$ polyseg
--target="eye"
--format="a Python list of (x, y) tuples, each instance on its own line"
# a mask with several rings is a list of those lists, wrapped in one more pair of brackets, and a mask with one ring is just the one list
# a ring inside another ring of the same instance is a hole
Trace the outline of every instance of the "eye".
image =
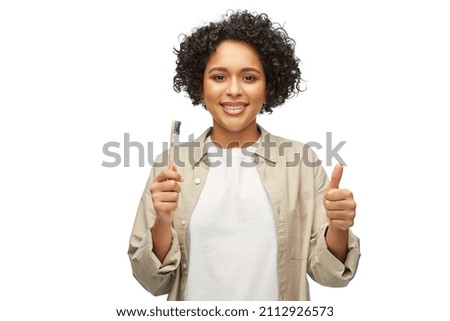
[(223, 75), (214, 75), (213, 78), (214, 80), (221, 81), (225, 80), (227, 78)]
[(244, 82), (245, 81), (249, 81), (250, 82), (255, 80), (257, 79), (253, 76), (251, 75), (247, 75), (243, 77)]

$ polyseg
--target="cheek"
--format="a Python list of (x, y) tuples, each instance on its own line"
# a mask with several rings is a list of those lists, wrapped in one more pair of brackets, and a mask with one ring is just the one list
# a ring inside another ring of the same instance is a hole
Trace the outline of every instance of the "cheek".
[(252, 92), (253, 97), (256, 99), (261, 100), (265, 100), (266, 96), (266, 90), (265, 86), (257, 86), (259, 87), (255, 88), (254, 89)]
[(205, 83), (204, 81), (204, 85), (202, 93), (203, 98), (206, 99), (211, 98), (215, 98), (221, 91), (220, 85), (206, 81)]

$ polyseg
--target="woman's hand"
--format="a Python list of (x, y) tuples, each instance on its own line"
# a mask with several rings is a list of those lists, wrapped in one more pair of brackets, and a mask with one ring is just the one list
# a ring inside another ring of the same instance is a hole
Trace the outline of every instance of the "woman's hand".
[(152, 229), (153, 251), (160, 261), (162, 263), (170, 249), (172, 242), (172, 234), (171, 229), (175, 211), (177, 207), (180, 189), (180, 183), (183, 181), (181, 175), (177, 173), (175, 165), (173, 168), (165, 170), (156, 177), (150, 187), (150, 191), (156, 215), (155, 223)]
[(180, 188), (180, 184), (182, 181), (181, 175), (176, 170), (175, 165), (172, 169), (168, 169), (160, 173), (154, 180), (150, 187), (150, 191), (154, 207), (159, 223), (167, 224), (171, 225), (174, 217), (174, 213), (177, 207)]
[(326, 236), (326, 240), (328, 248), (332, 254), (342, 262), (345, 262), (346, 257), (348, 250), (348, 229), (353, 226), (356, 213), (356, 204), (353, 198), (353, 193), (346, 189), (340, 189), (339, 184), (342, 177), (343, 169), (342, 165), (338, 164), (333, 171), (329, 184), (326, 189), (324, 195), (323, 202), (326, 212), (328, 218), (329, 224)]
[(353, 198), (353, 193), (347, 189), (339, 189), (339, 185), (343, 171), (343, 165), (337, 164), (333, 172), (329, 184), (325, 192), (323, 201), (329, 221), (329, 227), (336, 228), (345, 231), (353, 226), (356, 213), (356, 204)]

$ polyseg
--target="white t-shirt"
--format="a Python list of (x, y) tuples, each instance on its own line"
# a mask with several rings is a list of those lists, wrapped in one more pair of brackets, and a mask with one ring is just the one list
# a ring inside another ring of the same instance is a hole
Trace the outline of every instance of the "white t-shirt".
[(187, 244), (189, 269), (184, 300), (278, 300), (277, 267), (277, 250), (275, 222), (271, 205), (256, 168), (256, 164), (250, 155), (256, 150), (257, 143), (243, 150), (239, 148), (221, 149), (214, 145), (209, 138), (207, 142), (210, 167), (205, 184), (192, 215), (187, 232)]

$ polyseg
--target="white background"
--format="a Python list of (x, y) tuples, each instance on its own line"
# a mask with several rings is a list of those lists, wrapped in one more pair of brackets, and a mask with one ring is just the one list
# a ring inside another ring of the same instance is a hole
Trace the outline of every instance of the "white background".
[(128, 240), (137, 206), (151, 166), (139, 167), (136, 153), (130, 167), (105, 168), (102, 161), (112, 161), (102, 153), (103, 144), (112, 140), (123, 144), (124, 133), (130, 133), (131, 139), (142, 143), (154, 142), (156, 154), (167, 139), (171, 119), (182, 120), (182, 140), (190, 133), (200, 134), (210, 123), (209, 114), (200, 107), (193, 108), (188, 99), (172, 90), (175, 61), (173, 50), (178, 44), (178, 36), (207, 21), (218, 19), (229, 7), (267, 12), (272, 19), (283, 24), (291, 37), (295, 39), (308, 89), (269, 116), (261, 116), (258, 122), (273, 133), (303, 142), (316, 141), (325, 144), (325, 132), (333, 132), (333, 141), (348, 141), (339, 153), (347, 163), (341, 186), (352, 190), (359, 206), (354, 232), (361, 238), (362, 254), (358, 274), (347, 288), (333, 289), (311, 284), (313, 303), (335, 305), (336, 319), (356, 320), (405, 319), (415, 316), (439, 320), (445, 319), (449, 283), (448, 262), (449, 173), (448, 120), (450, 73), (450, 1), (310, 1), (290, 1), (192, 1), (2, 1), (0, 5), (0, 192), (0, 256), (1, 319), (94, 320), (116, 320), (115, 308), (146, 308), (165, 299), (152, 297), (133, 279), (127, 255)]

